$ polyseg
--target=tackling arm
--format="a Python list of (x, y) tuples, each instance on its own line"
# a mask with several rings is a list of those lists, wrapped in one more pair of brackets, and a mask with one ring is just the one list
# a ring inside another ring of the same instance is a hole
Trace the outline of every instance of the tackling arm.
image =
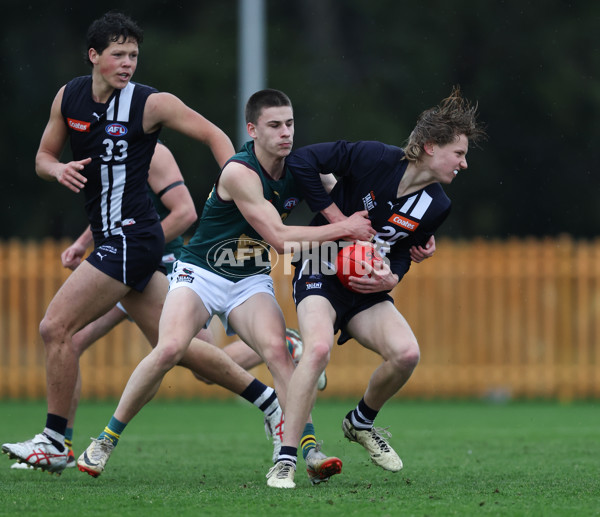
[(264, 197), (261, 182), (257, 174), (241, 164), (235, 163), (229, 163), (221, 173), (219, 188), (222, 193), (233, 200), (244, 217), (262, 237), (267, 242), (279, 253), (293, 252), (305, 243), (322, 242), (340, 239), (359, 240), (369, 240), (374, 233), (365, 211), (356, 213), (340, 222), (322, 226), (290, 226), (284, 225), (278, 212)]

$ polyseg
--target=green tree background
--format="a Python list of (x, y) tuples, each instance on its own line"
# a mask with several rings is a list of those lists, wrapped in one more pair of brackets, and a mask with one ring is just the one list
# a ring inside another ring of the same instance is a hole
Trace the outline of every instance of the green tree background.
[[(453, 212), (439, 234), (460, 238), (571, 234), (583, 238), (594, 237), (600, 224), (596, 170), (599, 156), (595, 145), (600, 139), (600, 3), (592, 1), (465, 0), (405, 2), (397, 0), (267, 0), (267, 86), (285, 90), (295, 103), (296, 146), (339, 139), (379, 140), (402, 146), (420, 112), (444, 98), (455, 84), (460, 84), (465, 95), (480, 104), (481, 118), (488, 126), (489, 141), (468, 153), (469, 169), (445, 189), (453, 200)], [(36, 0), (20, 2), (2, 0), (0, 71), (0, 106), (3, 117), (0, 144), (4, 164), (0, 201), (0, 239), (75, 236), (84, 228), (83, 198), (54, 183), (46, 183), (35, 175), (34, 158), (54, 94), (72, 77), (90, 73), (83, 60), (86, 30), (91, 21), (112, 8), (130, 14), (146, 30), (135, 80), (175, 94), (226, 131), (235, 140), (237, 132), (237, 0), (145, 0), (98, 3)], [(165, 129), (161, 137), (173, 150), (200, 211), (219, 170), (206, 147)]]

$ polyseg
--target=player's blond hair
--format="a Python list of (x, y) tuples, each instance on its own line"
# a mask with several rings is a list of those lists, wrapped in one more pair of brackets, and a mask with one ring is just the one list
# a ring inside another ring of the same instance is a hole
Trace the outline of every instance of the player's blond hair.
[(415, 127), (411, 133), (404, 147), (405, 158), (410, 161), (419, 161), (424, 151), (424, 145), (429, 142), (439, 145), (445, 145), (454, 141), (463, 134), (468, 138), (470, 143), (476, 144), (486, 138), (484, 126), (477, 120), (478, 104), (473, 105), (467, 100), (462, 97), (459, 86), (455, 86), (449, 96), (441, 101), (439, 105), (422, 112), (419, 116)]

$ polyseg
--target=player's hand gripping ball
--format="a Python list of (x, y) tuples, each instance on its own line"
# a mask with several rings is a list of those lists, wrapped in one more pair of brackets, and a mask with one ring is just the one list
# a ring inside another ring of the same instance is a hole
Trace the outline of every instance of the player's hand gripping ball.
[[(370, 274), (375, 262), (382, 262), (381, 257), (377, 254), (373, 244), (364, 242), (342, 247), (337, 256), (336, 274), (341, 283), (349, 290), (353, 290), (349, 285), (349, 276), (357, 277), (370, 276)], [(367, 263), (369, 267), (363, 265)]]

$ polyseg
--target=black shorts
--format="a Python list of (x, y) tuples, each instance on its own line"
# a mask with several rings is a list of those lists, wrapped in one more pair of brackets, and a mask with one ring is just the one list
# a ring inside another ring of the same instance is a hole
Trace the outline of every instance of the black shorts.
[(124, 228), (114, 235), (105, 238), (95, 239), (95, 248), (86, 259), (89, 263), (104, 273), (139, 292), (143, 291), (155, 272), (161, 268), (161, 261), (165, 244), (162, 226), (158, 223), (136, 228), (137, 224)]
[(293, 281), (293, 295), (296, 306), (305, 298), (312, 295), (323, 296), (330, 302), (336, 313), (334, 328), (335, 332), (341, 331), (338, 341), (338, 345), (342, 345), (351, 338), (346, 329), (348, 322), (357, 314), (383, 301), (393, 302), (392, 297), (386, 292), (367, 294), (356, 293), (344, 287), (335, 274), (324, 274), (320, 272), (314, 273), (307, 270), (309, 265), (305, 264), (300, 277), (301, 268), (296, 266)]

